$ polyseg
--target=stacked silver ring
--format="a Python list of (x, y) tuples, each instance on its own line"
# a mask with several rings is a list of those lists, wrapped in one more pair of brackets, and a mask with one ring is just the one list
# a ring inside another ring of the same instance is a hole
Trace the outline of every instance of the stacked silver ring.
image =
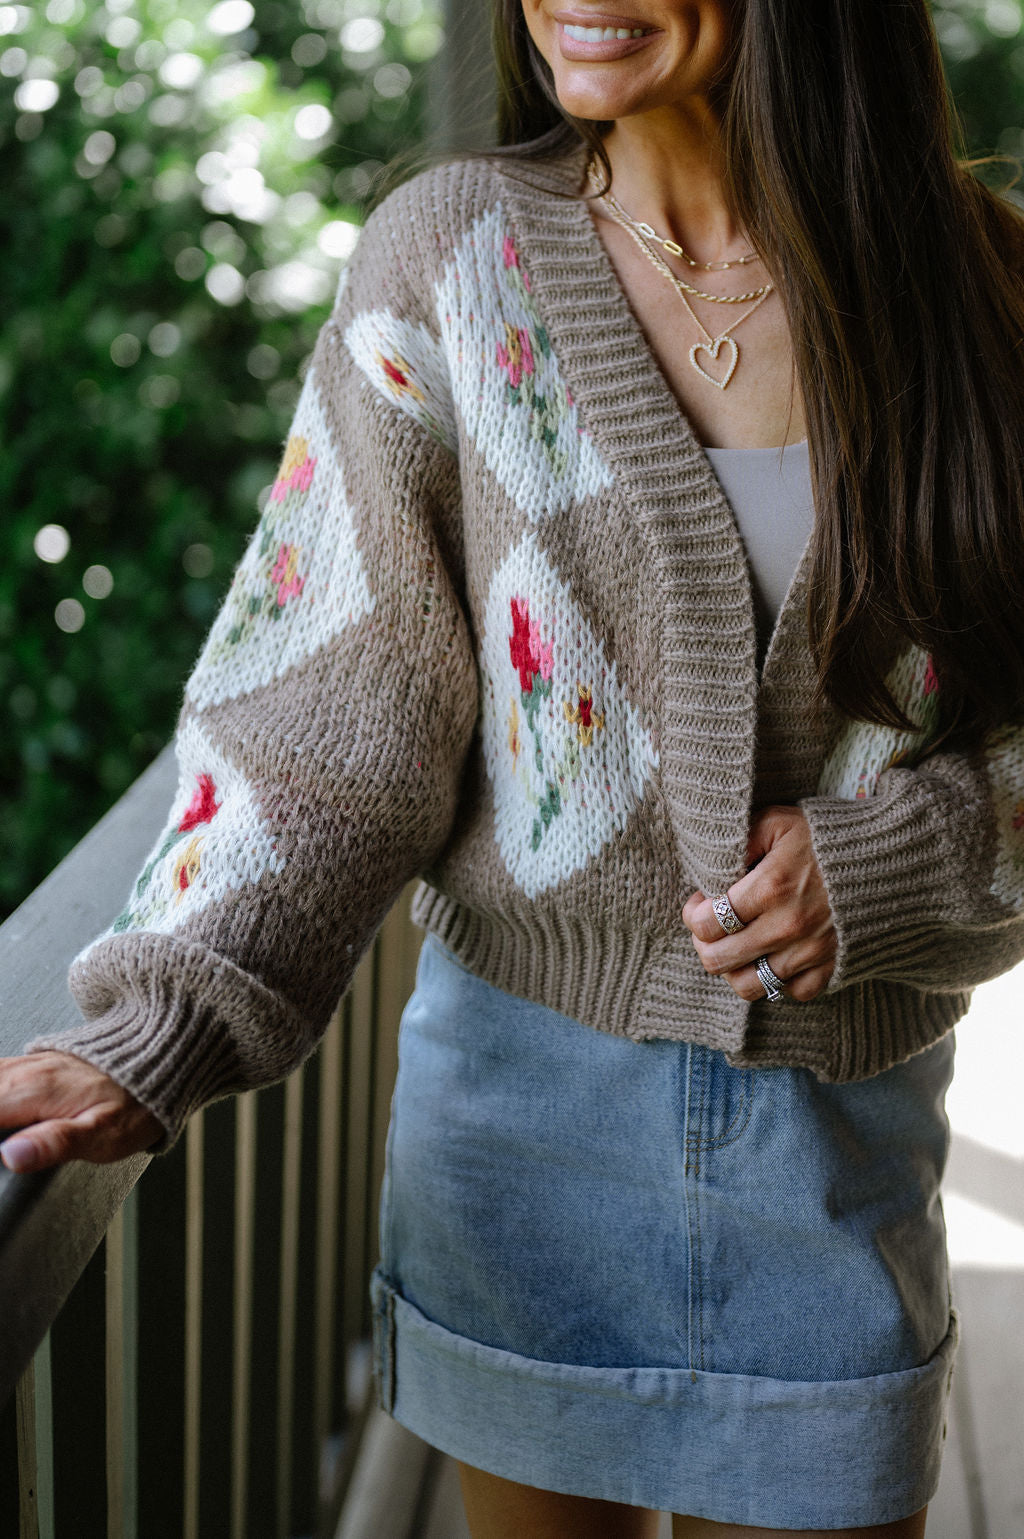
[(718, 921), (727, 934), (734, 934), (744, 929), (744, 925), (735, 912), (727, 895), (721, 895), (712, 899), (712, 907)]
[(759, 978), (765, 989), (767, 999), (773, 1002), (785, 998), (783, 982), (774, 972), (765, 956), (756, 959), (755, 966)]

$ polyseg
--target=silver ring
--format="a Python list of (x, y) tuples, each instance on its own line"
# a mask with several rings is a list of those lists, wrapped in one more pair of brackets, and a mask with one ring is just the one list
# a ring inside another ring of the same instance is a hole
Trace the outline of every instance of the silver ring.
[(755, 967), (759, 978), (765, 989), (767, 999), (773, 1002), (785, 998), (783, 982), (773, 971), (766, 957), (762, 956), (756, 960)]
[(744, 929), (744, 924), (739, 918), (732, 906), (728, 896), (724, 894), (712, 899), (712, 905), (715, 915), (723, 930), (728, 934), (734, 934)]

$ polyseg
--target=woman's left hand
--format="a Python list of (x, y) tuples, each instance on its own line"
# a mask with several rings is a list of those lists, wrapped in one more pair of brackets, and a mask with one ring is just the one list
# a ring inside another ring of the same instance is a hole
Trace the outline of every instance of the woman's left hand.
[(770, 967), (785, 986), (785, 993), (797, 1001), (810, 1001), (825, 990), (835, 966), (837, 938), (827, 895), (804, 814), (794, 806), (771, 806), (758, 813), (752, 822), (746, 860), (754, 868), (730, 888), (727, 895), (744, 929), (728, 936), (713, 911), (711, 898), (698, 891), (687, 900), (682, 913), (702, 963), (709, 974), (723, 977), (739, 996), (751, 1002), (766, 997), (766, 990), (753, 965), (758, 958), (767, 957)]

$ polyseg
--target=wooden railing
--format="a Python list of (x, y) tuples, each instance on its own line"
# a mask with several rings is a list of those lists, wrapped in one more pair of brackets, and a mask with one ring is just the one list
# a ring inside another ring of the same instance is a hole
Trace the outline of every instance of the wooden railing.
[[(0, 1166), (0, 1539), (253, 1539), (332, 1534), (353, 1463), (369, 1384), (368, 1274), (376, 1258), (378, 1197), (401, 1007), (411, 989), (419, 938), (407, 919), (407, 895), (390, 915), (314, 1058), (281, 1086), (215, 1104), (194, 1118), (171, 1154), (98, 1167), (75, 1162), (49, 1174), (15, 1177)], [(176, 786), (170, 748), (0, 929), (0, 1056), (16, 1054), (35, 1034), (78, 1017), (65, 981), (68, 961), (115, 915), (162, 825)], [(488, 8), (472, 0), (440, 0), (447, 36), (458, 41), (431, 61), (427, 128), (434, 149), (486, 145), (494, 127)]]
[[(213, 1105), (195, 1117), (171, 1154), (99, 1167), (78, 1162), (36, 1177), (0, 1173), (0, 1445), (0, 1535), (32, 1539), (163, 1539), (253, 1539), (332, 1534), (351, 1467), (370, 1383), (367, 1279), (376, 1258), (376, 1215), (400, 1013), (412, 984), (418, 941), (402, 900), (391, 913), (314, 1058), (282, 1084)], [(64, 981), (69, 957), (110, 922), (161, 827), (176, 784), (169, 748), (0, 930), (0, 1054), (15, 1054), (42, 1026), (58, 1027), (78, 1013)]]

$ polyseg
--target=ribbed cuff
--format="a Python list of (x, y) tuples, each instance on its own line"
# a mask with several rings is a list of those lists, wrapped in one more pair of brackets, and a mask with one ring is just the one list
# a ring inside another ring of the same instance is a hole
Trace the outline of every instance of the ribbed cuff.
[[(811, 798), (798, 803), (808, 820), (814, 850), (823, 875), (838, 938), (838, 953), (828, 992), (871, 978), (896, 978), (930, 986), (929, 962), (944, 924), (954, 923), (963, 906), (964, 869), (977, 860), (977, 831), (968, 808), (956, 804), (951, 790), (935, 783), (926, 788), (897, 786), (889, 793), (857, 799)], [(957, 849), (958, 868), (951, 871), (947, 851)]]
[(286, 1075), (317, 1040), (310, 1022), (244, 970), (202, 944), (153, 933), (137, 933), (100, 940), (71, 964), (68, 985), (85, 1018), (75, 1027), (33, 1038), (22, 1051), (56, 1050), (71, 1053), (111, 1076), (162, 1122), (167, 1134), (149, 1152), (166, 1153), (177, 1140), (189, 1116), (202, 1105), (248, 1086), (247, 1065), (259, 1062), (261, 1084)]

